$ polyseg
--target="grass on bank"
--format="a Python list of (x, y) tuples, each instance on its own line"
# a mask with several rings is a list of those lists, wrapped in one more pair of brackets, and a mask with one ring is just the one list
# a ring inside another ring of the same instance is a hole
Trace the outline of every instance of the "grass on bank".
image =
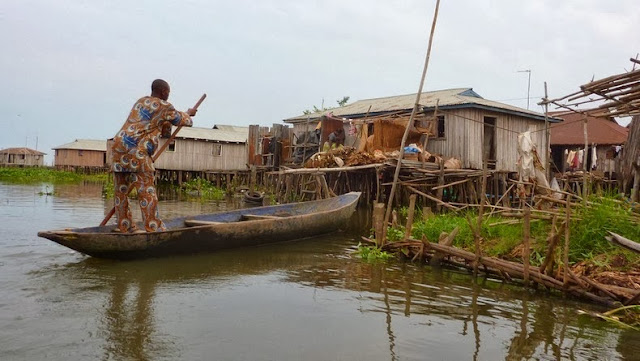
[[(640, 268), (640, 255), (623, 249), (608, 242), (605, 238), (610, 230), (632, 240), (640, 241), (640, 227), (638, 214), (634, 213), (630, 205), (613, 196), (591, 196), (588, 208), (582, 205), (573, 209), (571, 213), (581, 219), (570, 222), (570, 245), (569, 260), (571, 264), (583, 262), (605, 269), (629, 269)], [(466, 212), (437, 215), (423, 221), (418, 211), (412, 230), (412, 237), (416, 239), (426, 238), (431, 241), (437, 241), (442, 232), (450, 232), (458, 226), (460, 231), (453, 242), (455, 247), (473, 251), (474, 245), (473, 233), (466, 218), (470, 218), (474, 225), (477, 221), (477, 212)], [(483, 239), (482, 250), (485, 255), (520, 261), (518, 249), (523, 239), (523, 223), (491, 225), (511, 219), (494, 215), (488, 218), (486, 213), (481, 232)], [(532, 220), (530, 232), (531, 255), (530, 264), (541, 265), (548, 246), (546, 241), (551, 229), (551, 222), (544, 220)], [(404, 226), (388, 227), (388, 239), (392, 242), (402, 240), (405, 232)], [(563, 233), (556, 252), (556, 258), (560, 253), (561, 245), (564, 241)], [(399, 209), (399, 214), (406, 217), (406, 209)], [(563, 219), (558, 219), (559, 224)]]
[(0, 168), (0, 181), (17, 184), (50, 183), (56, 184), (67, 183), (76, 183), (84, 181), (95, 182), (106, 182), (109, 177), (109, 173), (87, 175), (73, 172), (41, 167), (33, 167), (17, 168), (12, 167), (8, 168)]
[[(206, 201), (213, 200), (221, 200), (225, 198), (226, 194), (224, 190), (215, 186), (214, 184), (204, 179), (199, 178), (197, 179), (193, 179), (183, 183), (182, 185), (164, 184), (157, 188), (159, 193), (168, 191), (171, 193), (178, 193), (190, 200)], [(109, 199), (114, 197), (114, 188), (113, 179), (110, 177), (104, 185), (102, 193), (104, 197)], [(135, 188), (133, 189), (129, 195), (130, 198), (135, 198), (137, 197)]]

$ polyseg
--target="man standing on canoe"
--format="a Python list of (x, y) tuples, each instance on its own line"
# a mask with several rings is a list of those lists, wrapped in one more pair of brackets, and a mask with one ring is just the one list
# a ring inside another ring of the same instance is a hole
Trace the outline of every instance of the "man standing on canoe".
[(158, 147), (158, 141), (161, 133), (172, 125), (177, 126), (192, 126), (191, 117), (196, 115), (196, 109), (190, 109), (186, 112), (177, 111), (167, 100), (170, 92), (169, 84), (161, 79), (157, 79), (152, 82), (150, 96), (146, 96), (138, 100), (134, 105), (126, 121), (115, 137), (111, 148), (112, 156), (112, 169), (114, 173), (114, 198), (117, 227), (116, 231), (126, 233), (138, 231), (132, 220), (131, 212), (128, 201), (128, 193), (134, 187), (137, 191), (139, 204), (141, 209), (145, 230), (151, 232), (167, 230), (159, 216), (157, 206), (158, 201), (154, 183), (155, 179), (155, 170), (152, 157)]

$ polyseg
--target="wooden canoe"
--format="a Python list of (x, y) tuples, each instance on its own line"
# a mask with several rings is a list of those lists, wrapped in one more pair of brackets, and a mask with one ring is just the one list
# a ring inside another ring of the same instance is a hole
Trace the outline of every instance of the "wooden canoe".
[(337, 197), (321, 200), (244, 209), (165, 220), (168, 230), (163, 232), (125, 234), (113, 232), (114, 225), (38, 232), (38, 236), (43, 237), (84, 254), (99, 258), (128, 259), (214, 251), (224, 249), (259, 245), (303, 238), (329, 233), (345, 225), (355, 210), (361, 192), (352, 192)]

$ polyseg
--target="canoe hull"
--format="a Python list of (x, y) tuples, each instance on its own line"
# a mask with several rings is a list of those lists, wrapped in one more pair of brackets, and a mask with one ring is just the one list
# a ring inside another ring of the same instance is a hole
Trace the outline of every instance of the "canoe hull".
[[(360, 193), (354, 192), (331, 199), (276, 206), (250, 208), (228, 212), (223, 212), (193, 217), (185, 217), (166, 222), (170, 227), (169, 231), (149, 233), (129, 234), (112, 233), (107, 227), (97, 227), (57, 231), (40, 232), (38, 235), (77, 251), (97, 258), (126, 259), (153, 257), (215, 251), (225, 249), (260, 245), (304, 238), (333, 232), (345, 225), (355, 210)], [(187, 218), (220, 223), (190, 227), (179, 226)], [(250, 214), (257, 214), (263, 217), (271, 217), (280, 212), (288, 215), (266, 219), (256, 219), (245, 221), (233, 221), (234, 217), (239, 219)]]

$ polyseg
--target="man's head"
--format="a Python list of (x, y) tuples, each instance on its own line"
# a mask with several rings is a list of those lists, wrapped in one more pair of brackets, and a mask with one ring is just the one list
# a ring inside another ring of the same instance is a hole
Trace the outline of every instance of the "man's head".
[(157, 79), (152, 82), (151, 89), (151, 96), (159, 98), (166, 101), (168, 99), (170, 91), (170, 87), (168, 83), (165, 81), (161, 79)]

